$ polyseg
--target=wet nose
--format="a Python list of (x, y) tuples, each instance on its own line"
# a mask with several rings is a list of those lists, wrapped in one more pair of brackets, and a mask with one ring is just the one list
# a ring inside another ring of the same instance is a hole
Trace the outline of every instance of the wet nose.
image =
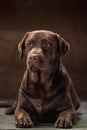
[(37, 62), (38, 60), (38, 56), (39, 58), (38, 54), (31, 54), (31, 56), (29, 58), (30, 61), (33, 62)]

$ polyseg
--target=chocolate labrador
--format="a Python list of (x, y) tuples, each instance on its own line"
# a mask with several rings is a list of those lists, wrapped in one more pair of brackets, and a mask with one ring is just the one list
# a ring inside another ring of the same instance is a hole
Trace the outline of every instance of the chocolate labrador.
[(10, 113), (14, 111), (15, 108), (15, 121), (16, 127), (29, 127), (33, 126), (34, 123), (43, 122), (54, 122), (54, 126), (60, 128), (71, 128), (74, 120), (76, 111), (80, 105), (80, 101), (77, 95), (71, 79), (67, 71), (63, 65), (61, 61), (61, 57), (63, 56), (69, 51), (70, 47), (69, 43), (64, 40), (60, 35), (50, 31), (45, 30), (41, 30), (37, 31), (27, 32), (19, 43), (18, 45), (18, 49), (20, 54), (20, 58), (24, 57), (23, 56), (24, 52), (26, 56), (26, 69), (24, 73), (20, 88), (18, 93), (18, 97), (15, 105), (14, 105), (6, 112)]

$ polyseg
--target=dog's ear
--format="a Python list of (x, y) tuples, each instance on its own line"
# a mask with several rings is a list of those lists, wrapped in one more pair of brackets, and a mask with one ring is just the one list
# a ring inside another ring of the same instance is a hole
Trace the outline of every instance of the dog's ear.
[(60, 56), (63, 56), (67, 54), (70, 49), (70, 44), (66, 41), (58, 34), (56, 34), (57, 36), (60, 49)]
[(22, 39), (18, 44), (18, 50), (20, 54), (19, 58), (21, 59), (23, 56), (23, 51), (25, 48), (25, 41), (29, 33), (30, 32), (27, 32)]

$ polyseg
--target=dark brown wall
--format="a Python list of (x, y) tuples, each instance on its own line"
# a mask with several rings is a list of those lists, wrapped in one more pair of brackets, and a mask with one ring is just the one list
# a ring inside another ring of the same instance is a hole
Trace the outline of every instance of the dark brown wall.
[(1, 0), (0, 3), (0, 98), (14, 98), (20, 85), (21, 80), (24, 70), (26, 66), (25, 63), (25, 59), (21, 60), (18, 59), (19, 55), (17, 49), (17, 45), (20, 40), (25, 33), (25, 32), (38, 29), (46, 29), (51, 30), (60, 34), (70, 43), (71, 47), (71, 49), (68, 55), (64, 58), (63, 57), (63, 61), (71, 76), (73, 80), (77, 90), (81, 98), (87, 98), (86, 94), (87, 92), (87, 57), (87, 1), (85, 0), (65, 0), (53, 0)]

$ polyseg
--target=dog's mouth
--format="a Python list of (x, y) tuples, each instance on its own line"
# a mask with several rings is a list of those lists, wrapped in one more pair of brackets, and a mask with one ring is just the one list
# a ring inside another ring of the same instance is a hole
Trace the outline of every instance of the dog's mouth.
[(40, 69), (39, 65), (31, 65), (30, 67), (30, 64), (28, 69), (33, 72), (36, 71), (40, 71)]

